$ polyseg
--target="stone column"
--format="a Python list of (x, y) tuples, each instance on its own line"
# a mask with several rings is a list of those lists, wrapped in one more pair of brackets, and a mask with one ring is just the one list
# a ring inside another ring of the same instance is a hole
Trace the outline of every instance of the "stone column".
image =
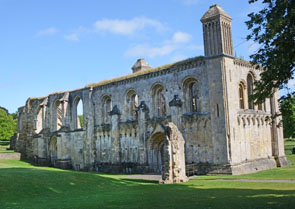
[(85, 119), (84, 120), (84, 128), (86, 136), (85, 144), (84, 144), (86, 152), (85, 154), (86, 166), (88, 170), (93, 170), (95, 161), (95, 147), (94, 126), (94, 109), (92, 99), (92, 87), (87, 94), (87, 96), (85, 92), (83, 103), (83, 115)]
[(141, 102), (138, 108), (138, 123), (139, 137), (140, 145), (138, 150), (139, 162), (141, 164), (148, 164), (147, 151), (147, 124), (146, 124), (148, 117), (149, 110), (147, 106), (144, 101), (141, 101)]
[(115, 105), (110, 113), (111, 119), (111, 163), (114, 165), (119, 165), (121, 161), (121, 151), (120, 134), (119, 124), (120, 118), (120, 112), (117, 106), (118, 105)]

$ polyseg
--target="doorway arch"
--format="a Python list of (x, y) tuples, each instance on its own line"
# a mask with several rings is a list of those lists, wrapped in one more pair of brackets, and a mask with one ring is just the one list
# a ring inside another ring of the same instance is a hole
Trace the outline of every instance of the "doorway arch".
[(50, 161), (51, 165), (55, 167), (56, 166), (57, 154), (57, 139), (56, 137), (52, 137), (49, 144), (49, 153)]
[(164, 143), (164, 138), (165, 136), (163, 132), (157, 132), (153, 134), (152, 135), (149, 140), (148, 158), (149, 162), (149, 167), (152, 172), (160, 174), (162, 173), (163, 161)]

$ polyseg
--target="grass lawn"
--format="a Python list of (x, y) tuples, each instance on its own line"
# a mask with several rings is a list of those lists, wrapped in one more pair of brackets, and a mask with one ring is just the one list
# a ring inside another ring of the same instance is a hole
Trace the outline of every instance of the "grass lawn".
[(295, 154), (292, 154), (292, 149), (295, 145), (295, 139), (291, 139), (293, 140), (285, 140), (285, 153), (288, 159), (292, 165), (295, 165)]
[[(217, 209), (244, 208), (292, 208), (295, 203), (295, 183), (240, 182), (226, 181), (212, 181), (199, 178), (195, 178), (186, 183), (170, 185), (159, 185), (156, 181), (133, 179), (128, 179), (123, 175), (111, 175), (85, 172), (81, 172), (42, 167), (36, 167), (24, 162), (16, 160), (0, 160), (0, 208), (26, 208), (31, 209), (36, 208), (40, 209), (57, 208), (129, 208), (182, 208), (219, 208)], [(286, 168), (279, 168), (248, 175), (239, 176), (239, 178), (247, 178), (280, 179), (281, 176), (288, 179), (295, 179), (295, 166), (290, 166)]]
[(287, 140), (289, 139), (285, 140), (284, 144), (285, 146), (285, 150), (287, 153), (291, 152), (293, 147), (295, 146), (295, 139)]
[(14, 151), (12, 150), (6, 150), (6, 148), (9, 148), (10, 142), (8, 141), (0, 141), (0, 153), (14, 153)]
[[(37, 167), (25, 162), (17, 160), (0, 160), (0, 208), (39, 209), (64, 208), (75, 209), (84, 208), (88, 209), (95, 208), (124, 208), (128, 209), (135, 208), (157, 208), (161, 209), (166, 208), (199, 208), (204, 209), (208, 208), (229, 209), (233, 208), (244, 209), (269, 208), (267, 209), (282, 208), (292, 208), (295, 203), (295, 183), (255, 182), (222, 181), (223, 178), (234, 179), (242, 179), (295, 180), (295, 156), (288, 151), (295, 145), (295, 141), (286, 141), (286, 153), (289, 160), (293, 165), (286, 167), (263, 171), (252, 174), (233, 176), (204, 176), (196, 177), (185, 183), (169, 185), (159, 185), (157, 181), (134, 179), (130, 179), (123, 175), (114, 175), (85, 172), (81, 172), (44, 167)], [(0, 153), (7, 153), (6, 149), (9, 145), (9, 143), (0, 142)]]

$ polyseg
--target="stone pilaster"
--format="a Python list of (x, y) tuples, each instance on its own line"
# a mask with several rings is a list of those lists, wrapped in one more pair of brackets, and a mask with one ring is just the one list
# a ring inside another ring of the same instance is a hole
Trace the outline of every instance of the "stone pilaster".
[(138, 108), (138, 119), (139, 137), (140, 145), (138, 150), (139, 158), (139, 163), (142, 164), (146, 164), (148, 163), (147, 154), (147, 134), (146, 136), (147, 130), (147, 125), (146, 125), (148, 117), (149, 110), (147, 106), (144, 101), (141, 101), (141, 102)]
[(121, 152), (120, 133), (119, 125), (120, 117), (120, 112), (117, 106), (118, 105), (115, 105), (110, 113), (111, 119), (111, 155), (112, 155), (111, 159), (111, 163), (114, 164), (119, 164), (121, 161)]

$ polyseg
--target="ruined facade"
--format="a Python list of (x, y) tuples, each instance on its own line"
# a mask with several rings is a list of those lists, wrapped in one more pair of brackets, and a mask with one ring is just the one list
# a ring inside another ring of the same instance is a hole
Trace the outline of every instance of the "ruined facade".
[[(143, 59), (139, 59), (133, 67), (133, 74), (124, 77), (89, 85), (81, 89), (64, 92), (54, 93), (42, 98), (29, 98), (24, 107), (19, 108), (18, 117), (17, 151), (22, 152), (22, 157), (30, 160), (39, 165), (50, 165), (55, 167), (118, 173), (146, 173), (151, 172), (163, 174), (163, 181), (173, 182), (184, 181), (187, 175), (200, 174), (239, 174), (288, 165), (284, 152), (283, 129), (277, 127), (277, 121), (271, 122), (268, 118), (279, 111), (278, 102), (279, 92), (262, 104), (256, 105), (247, 99), (253, 92), (254, 81), (260, 78), (261, 69), (255, 69), (249, 62), (233, 57), (233, 50), (231, 24), (231, 18), (220, 6), (214, 5), (202, 16), (205, 56), (200, 56), (157, 68), (151, 68)], [(80, 127), (80, 122), (77, 116), (77, 106), (80, 101), (83, 105), (83, 118), (84, 126)]]

